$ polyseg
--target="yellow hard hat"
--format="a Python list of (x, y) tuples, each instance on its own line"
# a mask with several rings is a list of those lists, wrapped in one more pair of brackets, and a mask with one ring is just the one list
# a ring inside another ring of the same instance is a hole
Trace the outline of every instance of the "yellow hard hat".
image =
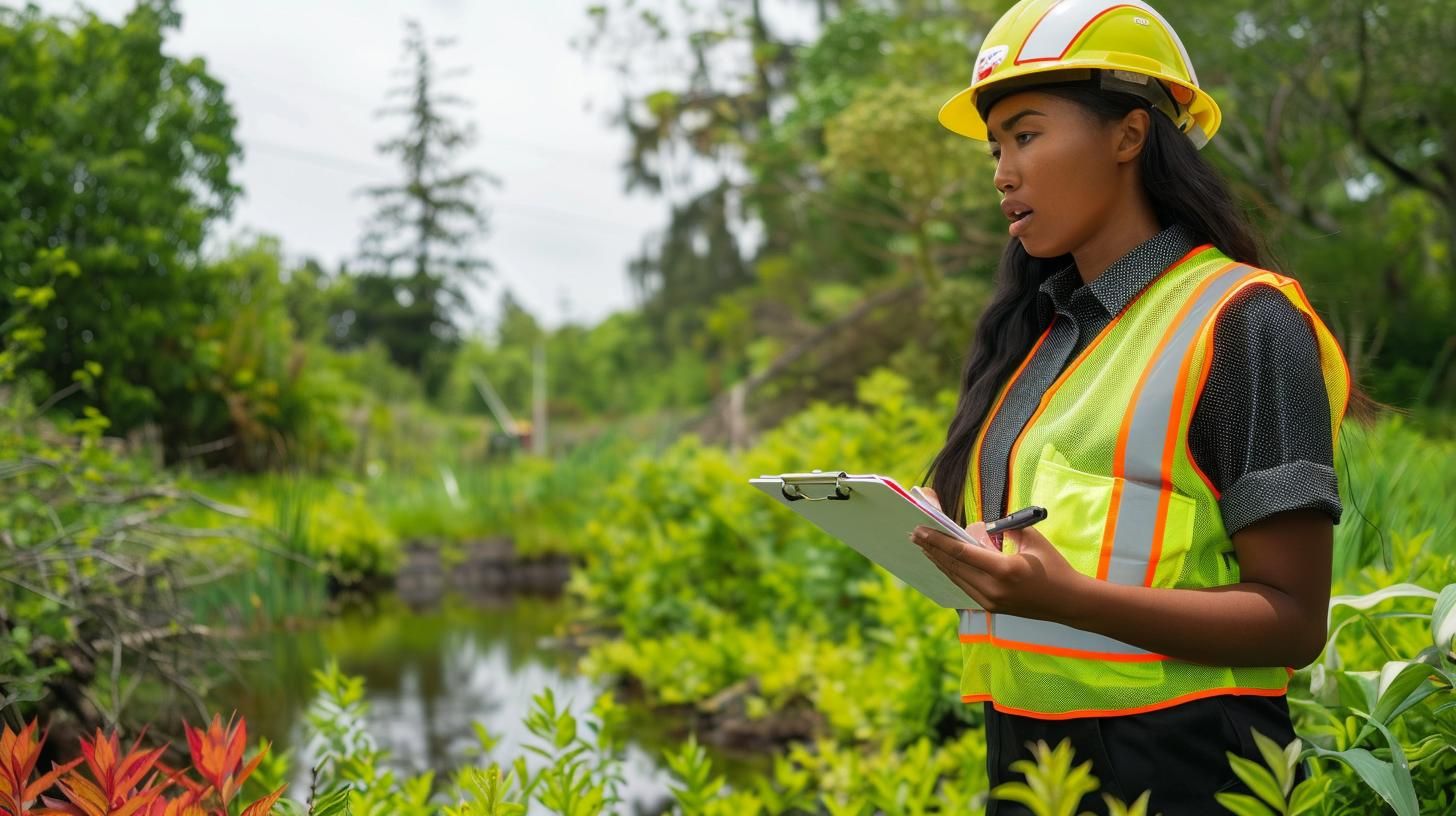
[(1176, 32), (1158, 12), (1141, 0), (1021, 0), (997, 21), (985, 38), (977, 58), (971, 85), (947, 101), (939, 111), (939, 121), (948, 129), (973, 139), (987, 141), (987, 128), (977, 104), (981, 94), (994, 86), (999, 92), (1059, 81), (1098, 77), (1102, 87), (1136, 94), (1158, 105), (1200, 149), (1216, 133), (1222, 117), (1216, 101), (1200, 88), (1191, 60)]

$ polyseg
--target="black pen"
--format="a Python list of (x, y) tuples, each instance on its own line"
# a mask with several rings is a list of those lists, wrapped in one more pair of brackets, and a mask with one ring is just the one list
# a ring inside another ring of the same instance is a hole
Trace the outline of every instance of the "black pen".
[(1030, 526), (1044, 520), (1048, 515), (1045, 508), (1033, 505), (1019, 510), (1004, 517), (990, 522), (986, 525), (985, 530), (988, 534), (997, 534)]

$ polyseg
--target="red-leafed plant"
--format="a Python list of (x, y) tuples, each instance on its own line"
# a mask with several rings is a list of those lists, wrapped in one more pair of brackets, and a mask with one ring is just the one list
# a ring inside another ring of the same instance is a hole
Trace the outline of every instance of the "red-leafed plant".
[[(230, 804), (266, 753), (266, 743), (250, 763), (243, 764), (247, 724), (240, 718), (224, 727), (216, 715), (208, 730), (201, 730), (184, 723), (193, 766), (174, 770), (159, 761), (166, 748), (142, 749), (140, 736), (124, 754), (118, 736), (97, 731), (94, 740), (81, 739), (81, 757), (54, 768), (32, 780), (45, 735), (36, 740), (34, 721), (17, 733), (6, 727), (0, 734), (0, 816), (231, 816)], [(271, 812), (287, 785), (246, 806), (238, 816), (264, 816)], [(162, 795), (175, 785), (183, 790), (171, 798)], [(45, 807), (32, 806), (38, 797)], [(58, 790), (60, 797), (44, 795)]]
[[(215, 715), (207, 730), (197, 729), (183, 722), (194, 771), (203, 779), (201, 783), (181, 775), (176, 775), (177, 781), (188, 790), (181, 800), (189, 804), (205, 804), (212, 800), (213, 808), (202, 812), (212, 816), (228, 816), (230, 803), (266, 754), (266, 745), (245, 767), (242, 763), (247, 741), (246, 723), (244, 719), (230, 720), (224, 728), (219, 715)], [(261, 816), (269, 811), (285, 789), (286, 785), (250, 805), (244, 810), (242, 816)]]
[(83, 760), (78, 758), (64, 765), (58, 766), (34, 781), (30, 779), (47, 736), (43, 733), (37, 741), (35, 735), (36, 725), (33, 720), (17, 733), (6, 726), (0, 736), (0, 816), (29, 816), (35, 812), (30, 807), (40, 794), (55, 784), (59, 779)]
[(81, 738), (81, 748), (86, 767), (90, 770), (92, 779), (88, 780), (79, 768), (72, 769), (55, 783), (65, 796), (64, 800), (43, 796), (43, 801), (53, 812), (79, 816), (135, 816), (157, 798), (168, 783), (161, 773), (153, 769), (165, 748), (141, 750), (141, 735), (132, 745), (130, 750), (123, 754), (117, 733), (106, 735), (97, 729), (94, 741)]

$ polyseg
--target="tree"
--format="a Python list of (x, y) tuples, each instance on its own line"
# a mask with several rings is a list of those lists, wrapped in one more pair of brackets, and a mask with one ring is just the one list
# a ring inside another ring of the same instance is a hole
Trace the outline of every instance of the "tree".
[[(58, 254), (75, 264), (77, 274), (59, 277), (33, 330), (44, 333), (26, 366), (43, 380), (42, 388), (74, 390), (72, 374), (89, 362), (100, 364), (93, 404), (110, 417), (112, 431), (123, 433), (145, 422), (161, 422), (169, 446), (177, 446), (182, 430), (163, 421), (183, 414), (211, 372), (195, 329), (219, 308), (217, 293), (198, 255), (208, 224), (227, 213), (238, 190), (230, 171), (241, 150), (233, 135), (236, 121), (222, 86), (200, 59), (179, 59), (163, 53), (164, 36), (181, 22), (168, 0), (142, 2), (117, 25), (84, 11), (75, 17), (48, 17), (33, 6), (17, 11), (0, 8), (0, 165), (5, 168), (0, 191), (0, 324), (42, 285)], [(64, 405), (79, 410), (74, 394)]]
[[(626, 81), (619, 122), (631, 138), (623, 166), (627, 188), (670, 194), (671, 219), (631, 269), (658, 348), (689, 348), (703, 356), (714, 392), (733, 382), (803, 396), (848, 396), (859, 370), (889, 351), (897, 369), (932, 392), (953, 381), (1005, 239), (983, 148), (939, 128), (934, 110), (968, 80), (975, 47), (1008, 5), (1006, 1), (817, 3), (818, 27), (799, 43), (784, 34), (802, 0), (738, 0), (683, 6), (664, 0), (624, 0), (591, 9), (586, 46), (614, 60)], [(1452, 402), (1456, 397), (1456, 342), (1449, 316), (1456, 303), (1455, 93), (1436, 79), (1451, 74), (1456, 20), (1439, 0), (1403, 0), (1375, 4), (1346, 0), (1164, 0), (1156, 6), (1179, 31), (1206, 86), (1224, 108), (1223, 128), (1204, 153), (1225, 172), (1287, 271), (1300, 278), (1342, 340), (1357, 376), (1377, 398), (1399, 404)], [(899, 320), (879, 321), (877, 305), (897, 289), (917, 290), (919, 304), (894, 304)], [(713, 171), (718, 183), (697, 186), (683, 169)], [(681, 71), (656, 70), (674, 57)]]
[[(462, 98), (440, 92), (440, 81), (459, 72), (441, 72), (418, 22), (407, 23), (405, 82), (389, 90), (388, 97), (405, 101), (382, 109), (380, 115), (404, 117), (405, 132), (378, 145), (381, 152), (398, 159), (405, 173), (402, 181), (365, 190), (379, 205), (367, 229), (360, 255), (369, 269), (358, 282), (357, 326), (361, 337), (381, 339), (399, 365), (421, 373), (429, 392), (436, 393), (446, 371), (448, 354), (459, 344), (461, 333), (456, 314), (467, 307), (466, 286), (480, 282), (490, 263), (476, 254), (476, 243), (488, 230), (488, 215), (479, 202), (481, 187), (500, 183), (481, 168), (455, 169), (456, 159), (476, 140), (473, 126), (451, 120), (448, 110), (465, 104)], [(435, 47), (449, 46), (449, 40), (435, 40)]]

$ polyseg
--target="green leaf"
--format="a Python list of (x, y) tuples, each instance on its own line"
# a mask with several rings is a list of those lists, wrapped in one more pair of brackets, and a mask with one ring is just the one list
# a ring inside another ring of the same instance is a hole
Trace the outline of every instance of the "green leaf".
[(1431, 627), (1433, 643), (1437, 650), (1446, 655), (1456, 651), (1456, 644), (1452, 644), (1456, 637), (1456, 584), (1449, 584), (1442, 590), (1437, 600), (1431, 619)]
[(350, 786), (346, 784), (340, 788), (329, 793), (321, 795), (310, 803), (308, 813), (312, 816), (350, 816), (349, 802)]
[(1330, 776), (1322, 776), (1307, 779), (1296, 786), (1290, 798), (1287, 812), (1288, 816), (1298, 816), (1316, 807), (1323, 802), (1329, 787), (1333, 780)]
[[(1280, 792), (1278, 805), (1285, 802), (1293, 784), (1293, 772), (1285, 749), (1255, 729), (1251, 729), (1255, 743), (1267, 767), (1272, 773)], [(1300, 740), (1296, 739), (1296, 746)]]
[(576, 720), (569, 710), (562, 712), (555, 724), (554, 746), (559, 750), (571, 744), (576, 738)]
[(1418, 816), (1418, 805), (1407, 762), (1399, 743), (1384, 724), (1369, 719), (1368, 715), (1356, 711), (1358, 715), (1370, 722), (1386, 737), (1391, 749), (1392, 761), (1386, 762), (1379, 759), (1366, 749), (1358, 748), (1336, 751), (1313, 746), (1317, 755), (1336, 759), (1352, 768), (1368, 786), (1393, 807), (1400, 816)]
[[(1422, 701), (1438, 689), (1428, 679), (1442, 674), (1437, 668), (1423, 663), (1395, 663), (1386, 666), (1402, 665), (1396, 672), (1388, 677), (1386, 671), (1382, 669), (1381, 690), (1371, 716), (1373, 722), (1390, 723), (1400, 714)], [(1374, 726), (1368, 723), (1362, 729), (1355, 742), (1361, 742)]]
[(1250, 760), (1230, 752), (1226, 752), (1231, 766), (1237, 776), (1256, 794), (1272, 808), (1282, 810), (1285, 801), (1279, 784), (1269, 770)]
[(1238, 816), (1276, 816), (1276, 814), (1258, 800), (1245, 794), (1235, 793), (1216, 793), (1215, 797), (1216, 801), (1225, 808)]
[(1415, 597), (1437, 599), (1437, 593), (1423, 587), (1409, 583), (1401, 583), (1362, 595), (1344, 595), (1332, 597), (1328, 607), (1332, 613), (1337, 607), (1345, 606), (1361, 610), (1367, 610), (1389, 599), (1400, 597)]

